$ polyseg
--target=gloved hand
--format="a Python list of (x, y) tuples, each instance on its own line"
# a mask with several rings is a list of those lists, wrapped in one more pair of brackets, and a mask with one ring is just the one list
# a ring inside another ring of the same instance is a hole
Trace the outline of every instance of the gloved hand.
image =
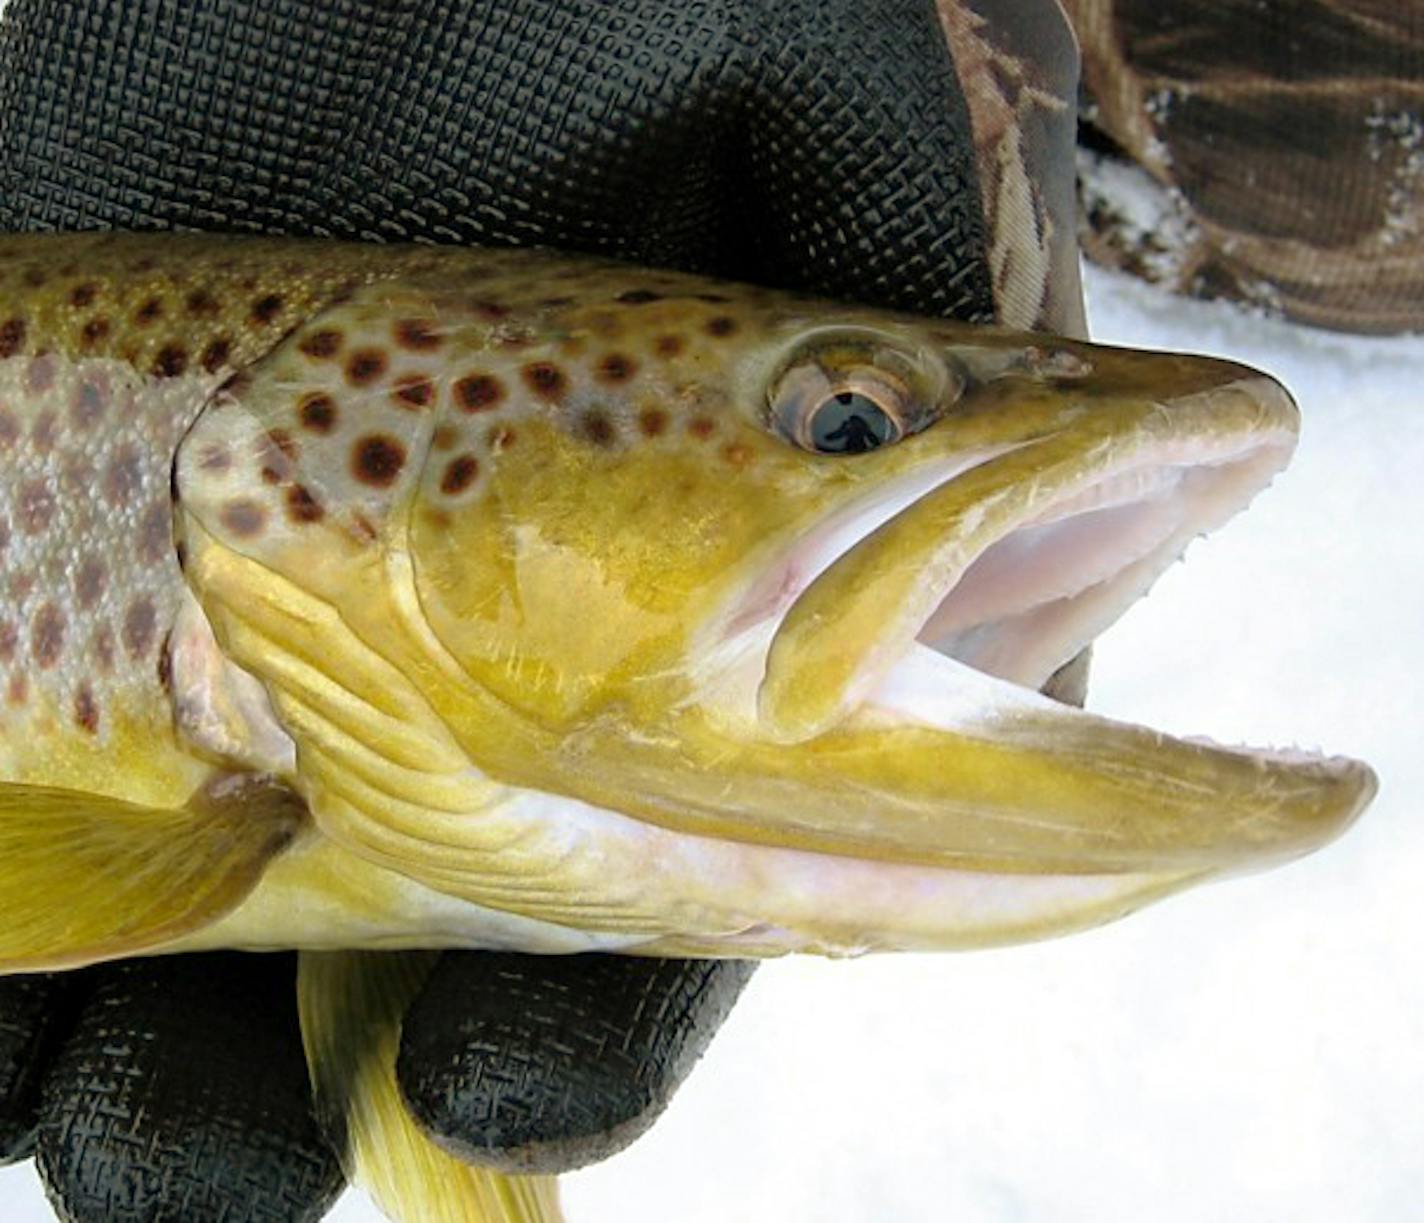
[[(0, 229), (203, 228), (377, 240), (547, 244), (979, 321), (996, 316), (985, 220), (967, 110), (931, 0), (505, 0), (495, 3), (419, 0), (200, 0), (11, 0), (0, 27)], [(292, 957), (229, 954), (128, 962), (59, 976), (0, 980), (0, 1157), (35, 1154), (58, 1209), (77, 1221), (318, 1219), (341, 1187), (338, 1166), (311, 1116), (294, 1002)], [(454, 1147), (491, 1163), (553, 1170), (608, 1154), (648, 1125), (714, 1033), (750, 972), (744, 964), (446, 953), (406, 1020), (399, 1074), (415, 1113)]]

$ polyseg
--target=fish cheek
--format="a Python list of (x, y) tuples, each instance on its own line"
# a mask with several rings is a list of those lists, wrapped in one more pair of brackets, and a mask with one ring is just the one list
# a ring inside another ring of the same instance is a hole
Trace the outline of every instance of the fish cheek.
[(639, 446), (602, 450), (552, 423), (524, 422), (520, 444), (482, 470), (479, 493), (452, 505), (429, 472), (409, 528), (419, 599), (432, 629), (474, 681), (546, 725), (566, 726), (617, 710), (623, 715), (651, 720), (687, 693), (687, 651), (699, 625), (741, 577), (746, 558), (769, 532), (784, 531), (787, 507), (770, 487), (731, 477), (697, 445)]

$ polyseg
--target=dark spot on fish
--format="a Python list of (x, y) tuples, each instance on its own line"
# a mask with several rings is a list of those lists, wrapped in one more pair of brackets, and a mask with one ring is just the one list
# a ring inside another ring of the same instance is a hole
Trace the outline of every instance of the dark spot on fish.
[(102, 416), (107, 399), (105, 391), (92, 380), (86, 380), (78, 386), (71, 404), (71, 419), (77, 428), (86, 429), (92, 427)]
[(157, 614), (152, 600), (146, 597), (140, 597), (130, 604), (125, 614), (122, 630), (122, 641), (130, 657), (135, 660), (145, 657), (153, 642), (157, 624)]
[(345, 369), (347, 379), (352, 385), (361, 386), (368, 385), (376, 380), (385, 372), (388, 362), (386, 354), (382, 350), (371, 348), (364, 348), (355, 351), (348, 357)]
[(696, 416), (688, 423), (688, 432), (700, 440), (705, 440), (711, 437), (715, 430), (715, 422), (706, 416)]
[(521, 373), (526, 385), (539, 396), (547, 400), (557, 400), (565, 390), (566, 380), (562, 370), (550, 362), (532, 362), (522, 368)]
[(665, 433), (668, 423), (668, 414), (661, 409), (649, 408), (642, 411), (639, 416), (639, 429), (645, 436), (655, 437)]
[(630, 304), (646, 304), (662, 300), (663, 295), (652, 290), (640, 289), (626, 291), (618, 295), (616, 299), (619, 303)]
[(723, 450), (723, 456), (727, 462), (736, 467), (743, 468), (749, 465), (754, 456), (752, 449), (747, 444), (738, 442), (727, 445)]
[(141, 562), (150, 566), (158, 565), (172, 549), (172, 520), (170, 504), (167, 500), (153, 502), (144, 513), (139, 526), (137, 553)]
[(135, 312), (134, 317), (135, 323), (140, 326), (146, 326), (156, 321), (163, 313), (163, 302), (157, 297), (146, 300)]
[(102, 624), (96, 632), (93, 639), (93, 651), (96, 663), (102, 673), (107, 674), (112, 672), (114, 663), (114, 640), (112, 630), (108, 624)]
[(435, 398), (434, 386), (429, 378), (419, 375), (405, 375), (397, 381), (392, 392), (392, 398), (397, 406), (410, 409), (417, 409), (429, 406)]
[(636, 364), (629, 356), (617, 352), (605, 355), (597, 365), (597, 376), (600, 381), (613, 384), (623, 383), (630, 379), (636, 371)]
[(459, 438), (459, 432), (449, 425), (441, 425), (436, 427), (432, 435), (432, 448), (438, 451), (447, 452), (453, 449)]
[(42, 394), (50, 389), (55, 382), (56, 362), (52, 355), (47, 354), (31, 359), (26, 372), (26, 388), (32, 394)]
[(251, 318), (256, 324), (263, 325), (270, 324), (281, 312), (284, 302), (281, 296), (274, 294), (269, 294), (260, 298), (253, 303), (251, 309)]
[(91, 305), (97, 296), (98, 288), (95, 284), (87, 282), (74, 287), (71, 291), (69, 298), (71, 306), (78, 309), (82, 309)]
[(36, 581), (33, 572), (12, 572), (8, 578), (8, 591), (11, 601), (16, 604), (24, 602), (33, 591), (36, 585)]
[(139, 458), (132, 448), (126, 448), (107, 468), (103, 478), (104, 494), (110, 505), (119, 506), (127, 503), (139, 489), (141, 482), (141, 474)]
[(58, 662), (62, 653), (67, 624), (62, 611), (53, 602), (47, 602), (38, 609), (31, 624), (31, 653), (37, 665), (43, 670), (52, 669)]
[(489, 374), (475, 374), (460, 379), (453, 385), (456, 402), (464, 412), (473, 413), (491, 409), (500, 402), (506, 392), (499, 378)]
[(220, 443), (208, 443), (201, 452), (198, 459), (198, 464), (201, 469), (210, 473), (219, 474), (227, 472), (232, 467), (232, 457), (226, 446)]
[(200, 287), (191, 291), (186, 297), (185, 306), (188, 313), (195, 317), (209, 317), (216, 314), (220, 308), (220, 303), (207, 288)]
[(77, 691), (74, 698), (74, 716), (76, 724), (83, 730), (91, 734), (97, 733), (99, 725), (99, 711), (90, 686), (85, 682)]
[(695, 295), (697, 300), (712, 304), (724, 304), (730, 302), (732, 299), (724, 295), (713, 293), (703, 293)]
[(188, 353), (183, 345), (176, 343), (169, 343), (160, 348), (153, 363), (152, 372), (159, 378), (180, 376), (185, 372), (188, 364)]
[(102, 596), (107, 583), (107, 569), (102, 559), (88, 556), (81, 564), (75, 579), (75, 592), (78, 605), (81, 610), (89, 610), (97, 604)]
[(7, 450), (11, 449), (19, 438), (21, 430), (19, 423), (13, 412), (5, 408), (0, 408), (0, 449)]
[(17, 504), (19, 526), (24, 533), (32, 536), (37, 535), (48, 529), (53, 519), (56, 508), (54, 493), (44, 479), (32, 479), (24, 483), (20, 489)]
[(105, 338), (108, 334), (111, 326), (109, 320), (103, 317), (99, 317), (87, 321), (81, 331), (81, 338), (83, 343), (88, 346), (96, 344)]
[(440, 487), (443, 492), (449, 495), (456, 495), (469, 487), (478, 475), (479, 465), (477, 458), (470, 455), (462, 455), (452, 460), (447, 466), (442, 476)]
[(18, 626), (11, 620), (0, 620), (0, 662), (8, 662), (13, 659), (18, 641)]
[(256, 442), (260, 476), (267, 484), (277, 484), (289, 479), (300, 452), (297, 444), (288, 431), (281, 429), (271, 429)]
[(710, 335), (716, 337), (724, 337), (733, 334), (737, 328), (737, 321), (729, 316), (722, 315), (711, 318), (705, 323), (705, 331)]
[(580, 422), (582, 436), (594, 444), (603, 447), (611, 446), (616, 439), (616, 428), (607, 413), (596, 409), (584, 413)]
[(682, 336), (674, 334), (665, 334), (657, 337), (654, 343), (654, 350), (661, 357), (672, 357), (677, 355), (684, 349), (685, 341)]
[(329, 395), (319, 393), (313, 393), (305, 396), (298, 405), (298, 413), (302, 426), (311, 432), (324, 435), (332, 432), (336, 424), (338, 413), (336, 405)]
[(502, 319), (509, 313), (507, 307), (498, 302), (487, 300), (472, 302), (472, 310), (478, 316), (491, 321)]
[(161, 689), (165, 692), (171, 692), (173, 676), (172, 643), (172, 630), (166, 633), (159, 647), (155, 669), (156, 677)]
[(327, 359), (335, 355), (343, 343), (342, 332), (330, 329), (323, 329), (308, 334), (298, 342), (298, 348), (307, 356), (318, 360)]
[(205, 347), (201, 357), (202, 368), (209, 374), (215, 373), (227, 363), (231, 350), (231, 341), (225, 337), (217, 337), (210, 341)]
[(404, 447), (397, 439), (384, 435), (372, 435), (357, 442), (353, 451), (353, 471), (357, 479), (366, 484), (378, 487), (387, 487), (394, 482), (402, 470), (406, 458)]
[(261, 505), (249, 499), (233, 500), (224, 505), (219, 515), (220, 522), (231, 533), (240, 538), (252, 538), (260, 534), (266, 523), (266, 511)]
[(299, 484), (294, 484), (287, 489), (286, 499), (287, 513), (290, 520), (297, 523), (308, 524), (320, 521), (324, 516), (324, 509), (307, 488)]
[(14, 316), (0, 323), (0, 358), (8, 358), (18, 352), (24, 344), (27, 328), (26, 320), (22, 317)]
[(28, 680), (23, 672), (12, 674), (7, 685), (7, 702), (13, 706), (19, 706), (24, 704), (28, 695)]
[(417, 351), (433, 351), (440, 346), (442, 339), (436, 321), (425, 319), (404, 319), (396, 322), (393, 329), (397, 343), (406, 348)]
[(31, 427), (31, 438), (34, 448), (42, 454), (49, 454), (54, 448), (58, 438), (58, 422), (56, 412), (47, 409), (38, 415)]

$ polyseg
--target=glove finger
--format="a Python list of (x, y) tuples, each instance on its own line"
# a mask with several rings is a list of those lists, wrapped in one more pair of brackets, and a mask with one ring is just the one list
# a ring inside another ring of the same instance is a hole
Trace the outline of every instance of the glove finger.
[(43, 1081), (37, 1148), (37, 1164), (51, 1197), (73, 1223), (188, 1223), (240, 1219), (247, 1223), (301, 1223), (322, 1218), (343, 1185), (337, 1162), (315, 1124), (295, 1008), (295, 957), (223, 954), (131, 961), (90, 970), (92, 990)]
[(32, 1155), (42, 1077), (47, 1064), (70, 1021), (71, 1008), (77, 995), (77, 980), (58, 974), (38, 974), (0, 978), (0, 1165)]
[(652, 1124), (709, 1043), (751, 975), (755, 965), (742, 961), (663, 960), (593, 954), (549, 958), (503, 953), (453, 952), (443, 955), (406, 1017), (396, 1073), (409, 1107), (441, 1145), (469, 1161), (511, 1172), (560, 1172), (599, 1160), (625, 1147)]

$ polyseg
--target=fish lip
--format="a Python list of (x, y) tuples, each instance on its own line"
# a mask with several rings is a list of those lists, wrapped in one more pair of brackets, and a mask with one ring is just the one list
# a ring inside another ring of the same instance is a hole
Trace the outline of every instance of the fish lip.
[[(1243, 369), (1249, 376), (1226, 385), (1268, 402), (1280, 416), (1270, 428), (1229, 431), (1222, 435), (1169, 433), (1158, 446), (1130, 450), (1120, 462), (1099, 463), (1101, 455), (1087, 454), (1050, 499), (1012, 516), (955, 564), (928, 566), (921, 579), (923, 611), (888, 629), (867, 651), (861, 672), (849, 686), (842, 715), (863, 704), (879, 678), (905, 657), (943, 615), (978, 563), (1024, 532), (1072, 520), (1092, 511), (1060, 512), (1116, 480), (1172, 469), (1185, 473), (1244, 466), (1245, 495), (1226, 495), (1224, 504), (1195, 519), (1188, 530), (1182, 524), (1119, 569), (1112, 580), (1118, 580), (1136, 561), (1148, 561), (1142, 580), (1123, 582), (1126, 594), (1098, 615), (1082, 618), (1047, 656), (1041, 649), (1028, 661), (1001, 658), (983, 669), (1035, 692), (1048, 684), (1057, 670), (1072, 660), (1125, 612), (1196, 537), (1211, 532), (1245, 506), (1288, 462), (1296, 442), (1296, 410), (1287, 392), (1271, 377)], [(996, 460), (1051, 446), (1062, 430), (1023, 439), (954, 471), (847, 546), (805, 583), (776, 619), (757, 696), (763, 723), (775, 726), (776, 718), (768, 716), (766, 695), (775, 677), (777, 648), (801, 605), (814, 597), (815, 587), (879, 546), (876, 536), (918, 512), (930, 499), (962, 477)], [(810, 738), (826, 726), (773, 729), (772, 733), (789, 741)], [(1224, 388), (1213, 387), (1172, 401), (1177, 408), (1210, 398)], [(1096, 586), (1090, 583), (1071, 595), (1070, 602)], [(958, 658), (949, 646), (938, 652)]]

